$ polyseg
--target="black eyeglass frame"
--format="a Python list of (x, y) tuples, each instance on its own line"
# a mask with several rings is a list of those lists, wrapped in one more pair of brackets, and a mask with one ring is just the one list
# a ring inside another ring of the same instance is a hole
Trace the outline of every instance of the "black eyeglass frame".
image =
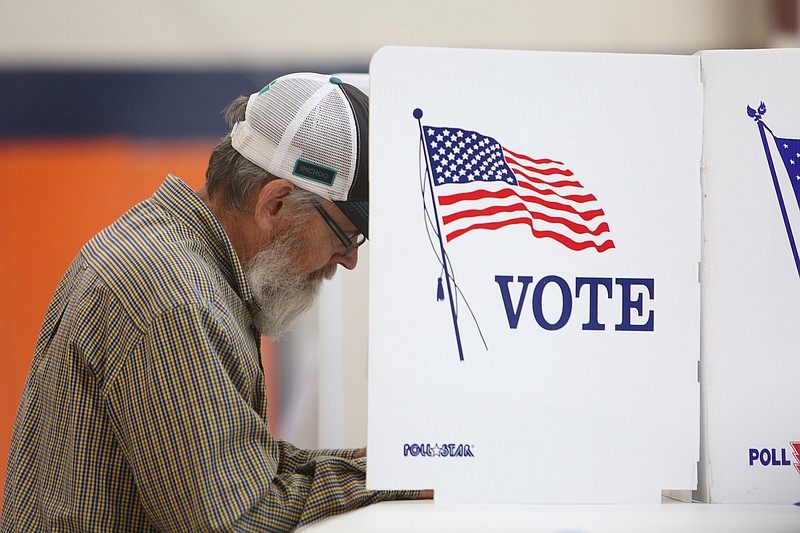
[(322, 206), (318, 201), (312, 201), (313, 205), (345, 248), (344, 254), (345, 256), (353, 252), (366, 242), (366, 236), (358, 232), (353, 238), (349, 237)]

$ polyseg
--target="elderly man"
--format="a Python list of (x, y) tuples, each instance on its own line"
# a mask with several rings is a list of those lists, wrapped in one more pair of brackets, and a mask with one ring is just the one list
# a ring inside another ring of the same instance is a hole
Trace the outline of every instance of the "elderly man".
[(339, 265), (352, 270), (368, 230), (368, 103), (365, 94), (335, 78), (311, 73), (280, 77), (256, 94), (236, 100), (227, 111), (232, 130), (211, 153), (205, 188), (195, 193), (177, 178), (170, 175), (153, 196), (132, 209), (86, 244), (65, 274), (47, 311), (17, 414), (7, 471), (2, 522), (5, 531), (74, 530), (279, 531), (382, 500), (420, 497), (420, 492), (374, 492), (365, 490), (365, 457), (357, 450), (302, 450), (274, 439), (268, 428), (265, 383), (259, 355), (259, 334), (277, 338), (314, 299), (323, 280), (331, 277)]

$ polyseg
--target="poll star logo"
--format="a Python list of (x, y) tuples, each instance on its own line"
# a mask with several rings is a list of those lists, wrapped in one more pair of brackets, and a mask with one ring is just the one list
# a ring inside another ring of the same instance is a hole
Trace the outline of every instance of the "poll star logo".
[[(420, 189), (423, 201), (423, 213), (430, 242), (441, 268), (438, 279), (437, 300), (445, 300), (445, 286), (460, 361), (464, 360), (458, 317), (459, 303), (464, 303), (486, 348), (486, 343), (476, 317), (456, 281), (446, 247), (454, 240), (475, 231), (494, 231), (513, 226), (527, 226), (533, 238), (551, 240), (574, 252), (590, 251), (604, 253), (615, 248), (606, 214), (595, 195), (586, 190), (564, 163), (550, 158), (536, 158), (514, 151), (487, 135), (463, 128), (422, 125), (423, 110), (415, 109), (413, 115), (419, 126)], [(654, 299), (654, 280), (649, 278), (613, 278), (577, 277), (574, 294), (562, 276), (548, 275), (534, 285), (532, 307), (536, 324), (546, 330), (556, 330), (565, 326), (572, 315), (573, 298), (579, 298), (582, 286), (589, 302), (589, 321), (582, 326), (582, 330), (605, 330), (605, 325), (597, 316), (598, 300), (602, 297), (612, 298), (612, 286), (620, 286), (623, 322), (614, 328), (618, 331), (653, 331), (653, 310), (643, 309), (643, 298)], [(516, 276), (516, 282), (523, 284), (516, 303), (510, 295), (509, 284), (514, 281), (514, 276), (498, 275), (491, 279), (497, 283), (510, 330), (517, 328), (527, 289), (533, 278), (529, 276)], [(561, 292), (562, 308), (554, 321), (545, 316), (542, 307), (542, 295), (549, 285)], [(645, 318), (642, 323), (635, 323), (630, 319), (634, 311)], [(631, 286), (642, 289), (632, 297)]]
[[(800, 209), (800, 139), (785, 138), (777, 137), (763, 121), (763, 117), (768, 109), (762, 101), (757, 109), (747, 106), (747, 113), (758, 125), (761, 139), (767, 161), (785, 229), (798, 274), (800, 276), (800, 256), (798, 252), (798, 244), (795, 236), (800, 228), (793, 228), (787, 209), (787, 201), (792, 207), (791, 196), (794, 196), (798, 209)], [(767, 134), (772, 138), (773, 144), (779, 153), (785, 172), (778, 167), (776, 168)], [(785, 200), (785, 194), (789, 196), (790, 200)], [(790, 187), (791, 192), (783, 191)]]
[(433, 444), (429, 443), (406, 443), (403, 447), (403, 457), (449, 457), (453, 458), (460, 457), (474, 457), (473, 449), (473, 445), (467, 444), (445, 443), (440, 445), (438, 442)]
[(799, 475), (800, 473), (800, 441), (791, 441), (790, 444), (794, 451), (793, 455), (795, 459), (794, 467)]
[(793, 451), (794, 463), (789, 460), (787, 454), (787, 448), (751, 448), (748, 450), (749, 456), (749, 466), (756, 466), (759, 464), (764, 467), (787, 466), (793, 465), (798, 474), (800, 474), (800, 441), (790, 441), (790, 446)]

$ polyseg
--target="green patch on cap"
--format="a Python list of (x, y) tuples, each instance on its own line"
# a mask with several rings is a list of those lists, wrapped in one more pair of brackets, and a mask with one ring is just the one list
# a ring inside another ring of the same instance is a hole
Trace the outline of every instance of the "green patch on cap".
[(260, 95), (268, 91), (273, 84), (275, 83), (275, 80), (274, 80), (260, 90), (258, 94)]
[(296, 161), (292, 174), (296, 176), (312, 180), (329, 186), (333, 184), (336, 176), (336, 170), (298, 158)]

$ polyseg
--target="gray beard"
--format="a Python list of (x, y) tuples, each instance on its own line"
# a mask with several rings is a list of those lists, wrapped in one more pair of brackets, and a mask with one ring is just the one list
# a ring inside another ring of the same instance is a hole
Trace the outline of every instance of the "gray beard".
[(262, 334), (272, 339), (277, 339), (285, 333), (297, 317), (310, 307), (318, 295), (323, 281), (332, 278), (336, 271), (337, 265), (331, 264), (308, 274), (299, 274), (292, 272), (293, 264), (304, 253), (299, 228), (294, 228), (277, 237), (254, 256), (245, 266), (245, 273), (259, 309), (254, 316), (255, 324)]

